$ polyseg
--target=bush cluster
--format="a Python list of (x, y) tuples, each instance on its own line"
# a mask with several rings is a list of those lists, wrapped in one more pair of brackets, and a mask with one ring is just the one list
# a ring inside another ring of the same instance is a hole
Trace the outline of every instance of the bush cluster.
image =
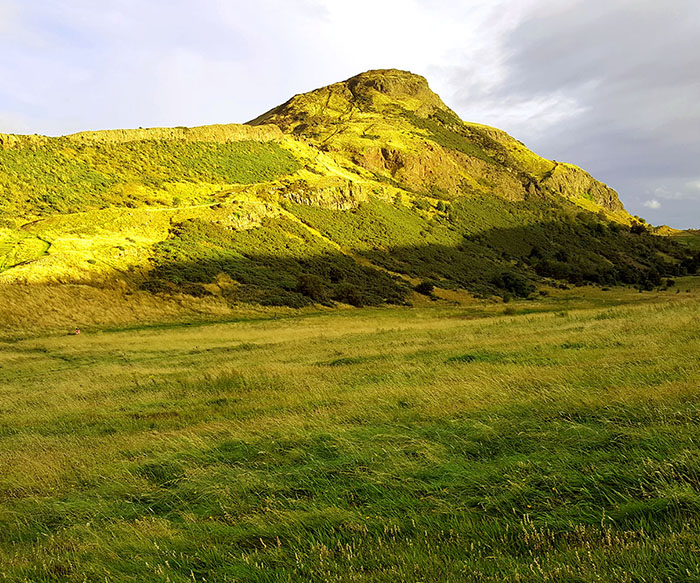
[(661, 278), (697, 272), (700, 260), (669, 238), (634, 232), (630, 228), (581, 209), (560, 198), (542, 198), (510, 203), (497, 197), (472, 197), (456, 200), (442, 213), (426, 218), (415, 205), (408, 207), (397, 201), (393, 203), (371, 200), (350, 211), (338, 211), (289, 203), (288, 210), (336, 242), (365, 256), (385, 269), (426, 280), (440, 280), (443, 286), (465, 288), (483, 296), (488, 294), (527, 296), (534, 290), (534, 282), (542, 278), (550, 278), (573, 284), (632, 285), (648, 290), (661, 284)]
[(164, 287), (189, 293), (193, 285), (214, 282), (219, 274), (226, 274), (241, 285), (234, 300), (252, 301), (267, 305), (281, 305), (300, 307), (314, 303), (329, 304), (336, 301), (358, 306), (387, 303), (402, 304), (409, 290), (401, 281), (381, 271), (360, 265), (351, 258), (334, 250), (297, 223), (285, 218), (269, 219), (260, 228), (243, 231), (235, 231), (197, 219), (189, 220), (173, 227), (167, 240), (155, 245), (153, 260), (154, 267), (144, 288), (160, 290)]

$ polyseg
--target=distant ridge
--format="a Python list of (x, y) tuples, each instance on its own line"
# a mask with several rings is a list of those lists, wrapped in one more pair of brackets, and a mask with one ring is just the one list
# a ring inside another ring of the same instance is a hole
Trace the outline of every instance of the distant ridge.
[[(207, 141), (222, 143), (246, 140), (265, 141), (282, 141), (283, 134), (277, 126), (271, 125), (260, 125), (255, 127), (239, 124), (217, 124), (196, 127), (129, 129), (86, 131), (63, 136), (64, 139), (75, 142), (105, 142), (120, 143), (137, 141), (158, 140)], [(44, 136), (5, 134), (0, 134), (0, 148), (5, 149), (21, 147), (31, 144), (40, 144), (57, 139)]]

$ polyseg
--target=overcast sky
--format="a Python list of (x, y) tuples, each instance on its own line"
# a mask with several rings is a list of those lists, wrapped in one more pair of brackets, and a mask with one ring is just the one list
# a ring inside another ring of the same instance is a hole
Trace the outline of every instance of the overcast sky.
[(700, 0), (170, 0), (0, 0), (0, 132), (58, 135), (80, 130), (244, 122), (297, 94), (344, 79), (367, 69), (399, 67), (426, 76), (433, 88), (463, 119), (501, 127), (545, 157), (578, 164), (617, 190), (629, 211), (657, 224), (700, 228)]

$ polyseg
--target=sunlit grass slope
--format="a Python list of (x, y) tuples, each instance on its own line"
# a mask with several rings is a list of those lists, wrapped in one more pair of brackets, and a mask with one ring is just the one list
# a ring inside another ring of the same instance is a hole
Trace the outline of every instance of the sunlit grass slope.
[(68, 138), (57, 138), (34, 146), (0, 152), (0, 188), (3, 194), (0, 212), (51, 214), (83, 211), (114, 206), (173, 205), (173, 198), (168, 191), (178, 184), (248, 184), (267, 181), (299, 170), (299, 164), (291, 153), (274, 142), (239, 141), (226, 143), (155, 140), (132, 142), (91, 142), (75, 141)]
[(700, 251), (700, 230), (688, 230), (686, 231), (676, 231), (673, 235), (675, 239), (691, 248), (696, 251)]
[(202, 326), (138, 329), (30, 339), (0, 345), (0, 567), (4, 581), (174, 581), (691, 581), (700, 578), (696, 553), (700, 540), (699, 362), (700, 326), (697, 291), (686, 293), (692, 282), (683, 279), (683, 292), (664, 295), (662, 302), (640, 293), (617, 307), (578, 309), (564, 297), (537, 314), (538, 303), (510, 304), (508, 314), (454, 308), (370, 310)]

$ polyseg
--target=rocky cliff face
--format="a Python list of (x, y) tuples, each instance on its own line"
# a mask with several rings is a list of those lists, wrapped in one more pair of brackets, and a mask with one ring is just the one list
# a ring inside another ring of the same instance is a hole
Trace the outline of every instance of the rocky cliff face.
[(575, 166), (568, 164), (556, 164), (553, 170), (542, 180), (541, 184), (559, 194), (570, 199), (588, 199), (606, 209), (614, 211), (624, 211), (624, 207), (619, 198), (616, 191), (604, 184), (594, 179), (590, 174)]

